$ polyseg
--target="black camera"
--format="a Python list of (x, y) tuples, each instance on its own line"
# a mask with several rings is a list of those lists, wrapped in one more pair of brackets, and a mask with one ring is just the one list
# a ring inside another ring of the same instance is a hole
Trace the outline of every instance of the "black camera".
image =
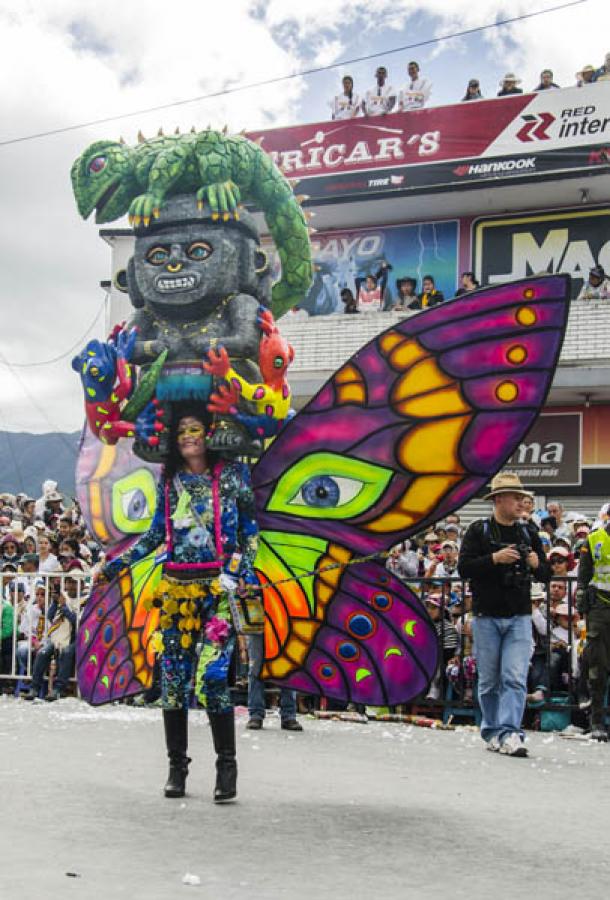
[[(514, 589), (529, 590), (532, 580), (532, 575), (528, 560), (528, 556), (531, 550), (529, 545), (522, 543), (513, 547), (519, 554), (519, 559), (510, 565), (502, 566), (501, 575), (503, 588)], [(507, 547), (512, 545), (504, 544), (500, 544), (499, 548)]]

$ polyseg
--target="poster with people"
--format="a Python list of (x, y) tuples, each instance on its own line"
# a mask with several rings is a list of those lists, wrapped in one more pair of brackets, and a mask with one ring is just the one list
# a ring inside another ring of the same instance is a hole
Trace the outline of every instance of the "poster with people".
[[(430, 275), (434, 278), (436, 287), (446, 297), (453, 297), (458, 277), (458, 222), (454, 220), (336, 231), (321, 231), (312, 236), (314, 275), (312, 285), (299, 308), (311, 316), (344, 313), (344, 307), (340, 294), (347, 287), (357, 299), (360, 293), (367, 290), (367, 277), (373, 276), (381, 289), (381, 309), (392, 309), (397, 301), (397, 280), (409, 277), (416, 281), (416, 293), (421, 293), (424, 276)], [(271, 248), (265, 248), (273, 260), (274, 277), (279, 277), (279, 259)]]

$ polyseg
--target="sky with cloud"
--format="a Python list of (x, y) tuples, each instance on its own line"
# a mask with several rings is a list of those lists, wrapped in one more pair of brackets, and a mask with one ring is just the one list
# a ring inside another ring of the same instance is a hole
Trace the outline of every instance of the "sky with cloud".
[[(541, 67), (552, 67), (559, 85), (573, 85), (576, 71), (585, 64), (600, 65), (610, 46), (610, 14), (608, 0), (597, 0), (507, 26), (398, 53), (389, 50), (559, 4), (559, 0), (502, 3), (491, 0), (311, 0), (224, 0), (223, 4), (190, 0), (111, 0), (85, 4), (80, 0), (0, 0), (0, 33), (3, 39), (0, 85), (0, 236), (2, 252), (0, 360), (21, 364), (51, 359), (70, 349), (93, 321), (105, 298), (98, 282), (109, 277), (110, 248), (99, 239), (94, 222), (81, 222), (74, 206), (69, 177), (72, 161), (93, 139), (123, 137), (133, 143), (139, 129), (150, 135), (162, 124), (166, 130), (225, 125), (236, 131), (327, 119), (329, 102), (346, 71), (354, 77), (357, 89), (366, 89), (378, 64), (386, 64), (393, 84), (400, 86), (406, 77), (406, 63), (414, 57), (433, 84), (432, 104), (457, 102), (471, 76), (478, 76), (485, 96), (494, 96), (503, 73), (516, 71), (526, 89), (535, 87)], [(0, 429), (37, 431), (76, 430), (83, 419), (80, 387), (67, 359), (53, 365), (12, 369), (0, 363)], [(3, 141), (164, 104), (374, 53), (382, 57), (264, 87), (47, 137), (2, 145)], [(90, 336), (102, 336), (103, 315)]]

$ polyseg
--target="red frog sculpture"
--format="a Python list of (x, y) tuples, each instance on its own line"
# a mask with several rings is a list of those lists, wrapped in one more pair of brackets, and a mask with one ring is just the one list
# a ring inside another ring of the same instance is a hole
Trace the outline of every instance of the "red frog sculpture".
[[(269, 438), (275, 436), (285, 421), (295, 415), (291, 408), (291, 391), (285, 374), (294, 357), (294, 349), (281, 334), (270, 311), (262, 308), (257, 319), (263, 334), (260, 341), (258, 362), (263, 381), (254, 384), (247, 381), (233, 368), (227, 351), (221, 345), (217, 350), (211, 349), (203, 366), (207, 373), (224, 380), (211, 395), (207, 407), (210, 412), (222, 415), (230, 414), (245, 427), (252, 438)], [(240, 398), (254, 402), (256, 414), (247, 414), (239, 409)]]

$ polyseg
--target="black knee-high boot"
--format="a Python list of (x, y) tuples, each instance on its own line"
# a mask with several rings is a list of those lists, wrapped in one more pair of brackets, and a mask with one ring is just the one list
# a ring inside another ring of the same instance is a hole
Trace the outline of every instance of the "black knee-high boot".
[(214, 801), (218, 803), (233, 800), (236, 796), (237, 767), (236, 758), (234, 710), (225, 713), (217, 714), (208, 713), (213, 739), (215, 751), (217, 755), (216, 766), (217, 775), (214, 793)]
[(164, 788), (164, 796), (170, 798), (176, 798), (185, 796), (185, 787), (190, 759), (187, 755), (188, 737), (188, 710), (163, 710), (163, 718), (167, 751), (169, 762), (169, 772), (167, 781)]

